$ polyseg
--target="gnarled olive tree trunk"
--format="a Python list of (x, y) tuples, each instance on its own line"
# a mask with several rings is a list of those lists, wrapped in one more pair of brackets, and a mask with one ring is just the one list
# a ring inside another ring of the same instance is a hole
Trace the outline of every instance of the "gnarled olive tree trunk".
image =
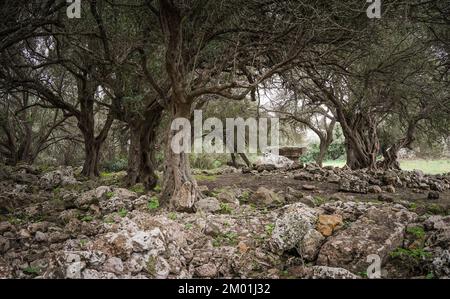
[(400, 165), (398, 161), (398, 152), (403, 148), (410, 148), (415, 139), (416, 127), (420, 119), (417, 119), (409, 123), (406, 133), (405, 137), (402, 138), (393, 143), (382, 151), (383, 155), (383, 160), (379, 163), (381, 168), (386, 169), (392, 169), (401, 170)]
[(89, 82), (87, 78), (78, 79), (77, 85), (78, 87), (78, 95), (80, 106), (80, 112), (77, 116), (78, 122), (78, 126), (83, 136), (84, 142), (85, 160), (81, 174), (84, 176), (92, 178), (100, 176), (99, 167), (100, 149), (107, 137), (114, 120), (113, 115), (110, 113), (100, 133), (95, 137), (95, 114), (94, 112), (95, 94), (97, 87), (96, 83)]
[[(165, 157), (165, 162), (163, 188), (162, 199), (163, 203), (168, 203), (174, 208), (178, 210), (191, 210), (194, 203), (197, 198), (201, 196), (197, 189), (197, 184), (195, 178), (192, 176), (190, 166), (188, 153), (183, 151), (179, 152), (175, 152), (172, 147), (172, 143), (175, 143), (174, 137), (177, 133), (177, 131), (171, 129), (170, 123), (167, 134)], [(169, 112), (171, 116), (171, 122), (178, 118), (183, 118), (189, 121), (191, 114), (191, 106), (189, 103), (185, 103), (172, 99), (170, 102), (170, 107)], [(190, 147), (190, 142), (186, 140), (183, 142), (189, 142)]]
[(162, 108), (158, 108), (147, 115), (144, 121), (136, 123), (135, 122), (130, 125), (130, 146), (129, 150), (127, 184), (131, 186), (142, 182), (147, 190), (152, 190), (157, 184), (158, 178), (155, 172), (156, 170), (155, 148), (156, 142), (156, 134), (162, 115)]
[(369, 115), (364, 115), (361, 113), (354, 114), (345, 117), (345, 119), (340, 118), (339, 121), (343, 130), (345, 141), (347, 157), (347, 161), (346, 165), (352, 169), (364, 169), (362, 168), (376, 169), (376, 162), (377, 156), (380, 150), (380, 145), (377, 130), (377, 124), (375, 119)]

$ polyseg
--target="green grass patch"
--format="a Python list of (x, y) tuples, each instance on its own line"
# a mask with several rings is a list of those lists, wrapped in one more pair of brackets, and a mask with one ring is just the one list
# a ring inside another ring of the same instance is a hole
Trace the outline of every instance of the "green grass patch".
[(397, 248), (397, 249), (389, 254), (393, 258), (411, 258), (417, 260), (425, 259), (430, 258), (432, 257), (431, 253), (427, 252), (422, 248), (413, 249)]
[(273, 224), (267, 224), (265, 227), (266, 232), (269, 236), (272, 235), (273, 231), (275, 227), (275, 225)]
[(23, 271), (25, 274), (32, 275), (36, 276), (40, 274), (41, 270), (39, 268), (33, 267), (28, 267), (23, 270)]
[(157, 184), (154, 188), (153, 190), (156, 192), (161, 192), (162, 190), (162, 188), (160, 184)]
[(175, 221), (177, 218), (177, 214), (173, 212), (171, 212), (168, 214), (168, 218), (171, 220)]
[(238, 243), (238, 236), (237, 234), (233, 232), (231, 232), (227, 233), (220, 234), (215, 238), (213, 240), (213, 245), (214, 247), (227, 246), (236, 246)]
[(229, 205), (228, 203), (220, 203), (220, 209), (222, 210), (220, 210), (222, 214), (231, 214), (233, 210)]
[(215, 181), (217, 180), (217, 176), (213, 175), (196, 175), (194, 176), (197, 181)]
[(107, 179), (109, 179), (114, 178), (115, 174), (114, 172), (101, 172), (100, 174), (100, 178)]
[(250, 197), (250, 192), (248, 191), (244, 191), (239, 198), (241, 202), (244, 202), (245, 203), (249, 201)]
[(425, 237), (425, 232), (423, 228), (418, 226), (416, 227), (409, 227), (407, 230), (407, 232), (413, 235), (418, 239), (421, 239)]
[(136, 184), (136, 185), (130, 188), (129, 190), (138, 194), (139, 195), (144, 195), (146, 193), (145, 186), (142, 184)]
[(155, 210), (158, 208), (159, 208), (160, 205), (158, 197), (154, 196), (152, 196), (147, 205), (147, 207), (150, 211)]
[(406, 160), (400, 161), (401, 169), (411, 171), (415, 169), (422, 170), (424, 173), (433, 175), (437, 174), (441, 174), (445, 173), (450, 172), (450, 160), (440, 159), (442, 160)]
[(432, 215), (446, 215), (446, 213), (447, 213), (445, 208), (438, 204), (432, 204), (427, 207), (427, 212)]
[(118, 215), (123, 218), (127, 216), (128, 212), (125, 208), (122, 208), (119, 212), (118, 210)]
[(81, 218), (80, 220), (84, 222), (92, 222), (94, 219), (94, 217), (90, 215), (86, 215), (82, 217)]

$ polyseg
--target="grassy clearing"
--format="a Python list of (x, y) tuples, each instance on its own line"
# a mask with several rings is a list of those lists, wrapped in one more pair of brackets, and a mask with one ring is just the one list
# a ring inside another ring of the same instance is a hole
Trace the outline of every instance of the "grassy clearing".
[[(450, 159), (430, 160), (424, 160), (419, 159), (415, 160), (406, 160), (400, 161), (401, 169), (411, 171), (415, 169), (421, 170), (427, 174), (440, 174), (450, 172)], [(345, 160), (335, 160), (333, 161), (326, 161), (322, 164), (325, 166), (343, 167), (345, 164)]]
[(408, 160), (402, 161), (400, 162), (402, 169), (407, 170), (411, 170), (418, 169), (428, 174), (440, 174), (450, 172), (450, 160), (446, 160), (442, 159), (443, 160)]

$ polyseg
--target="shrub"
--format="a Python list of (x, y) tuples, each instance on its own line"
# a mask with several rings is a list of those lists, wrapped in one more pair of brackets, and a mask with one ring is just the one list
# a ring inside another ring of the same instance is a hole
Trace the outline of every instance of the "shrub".
[(128, 165), (128, 160), (125, 158), (119, 158), (113, 160), (104, 162), (102, 166), (102, 169), (107, 172), (115, 172), (124, 171), (127, 169)]

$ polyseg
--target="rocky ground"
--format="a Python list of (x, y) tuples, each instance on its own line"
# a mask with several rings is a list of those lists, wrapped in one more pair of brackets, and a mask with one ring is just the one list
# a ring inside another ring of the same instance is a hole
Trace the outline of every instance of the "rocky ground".
[(254, 169), (242, 169), (226, 168), (219, 171), (195, 171), (204, 198), (197, 202), (190, 213), (169, 211), (159, 206), (157, 192), (147, 193), (138, 185), (130, 189), (122, 188), (122, 173), (105, 175), (97, 181), (86, 181), (78, 179), (71, 168), (62, 168), (52, 171), (43, 171), (27, 166), (0, 169), (0, 278), (367, 278), (368, 256), (377, 254), (382, 260), (382, 278), (450, 278), (450, 175), (428, 176), (420, 172), (382, 172), (356, 171), (311, 165), (293, 165), (284, 169), (278, 169), (272, 165), (260, 165)]

